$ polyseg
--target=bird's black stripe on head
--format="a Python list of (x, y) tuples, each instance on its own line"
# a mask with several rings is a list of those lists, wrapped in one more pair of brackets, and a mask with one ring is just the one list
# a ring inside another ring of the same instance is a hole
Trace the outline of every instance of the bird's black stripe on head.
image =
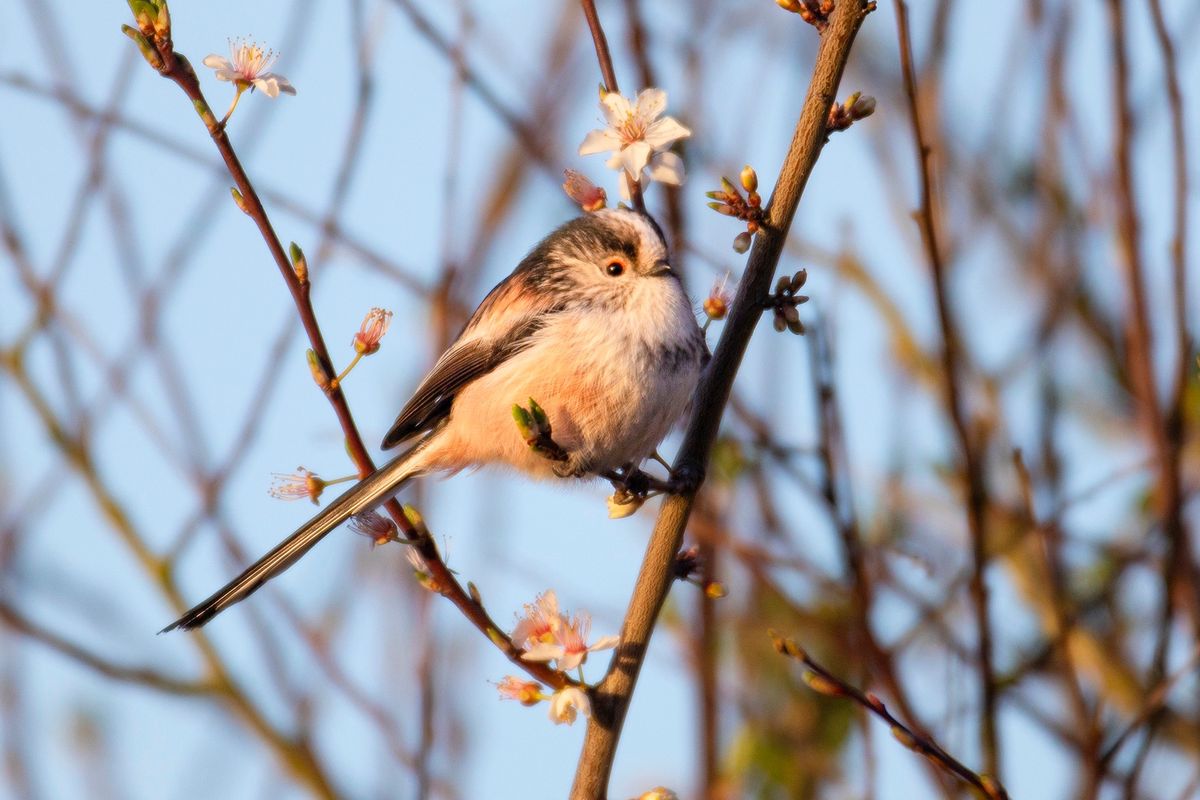
[(635, 209), (634, 211), (646, 221), (653, 229), (667, 252), (670, 249), (667, 245), (667, 240), (663, 231), (656, 219), (647, 212)]

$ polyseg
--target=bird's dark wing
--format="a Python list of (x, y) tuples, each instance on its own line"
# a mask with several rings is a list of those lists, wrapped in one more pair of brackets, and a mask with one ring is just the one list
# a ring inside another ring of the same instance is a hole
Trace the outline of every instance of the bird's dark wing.
[[(490, 293), (465, 328), (463, 337), (440, 357), (404, 407), (383, 440), (382, 447), (388, 449), (421, 432), (434, 426), (448, 415), (455, 395), (467, 384), (491, 371), (533, 343), (533, 337), (561, 307), (543, 303), (529, 303), (529, 294), (510, 278)], [(488, 326), (497, 336), (465, 335), (477, 328), (481, 312), (490, 310)]]

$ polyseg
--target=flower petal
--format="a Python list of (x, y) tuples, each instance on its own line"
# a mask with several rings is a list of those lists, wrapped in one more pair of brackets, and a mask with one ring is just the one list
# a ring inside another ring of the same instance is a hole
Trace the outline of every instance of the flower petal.
[(293, 86), (282, 76), (271, 73), (266, 73), (252, 80), (252, 84), (269, 97), (274, 98), (282, 92), (294, 95), (297, 94)]
[(549, 716), (551, 720), (557, 724), (572, 724), (577, 717), (577, 713), (581, 712), (586, 716), (591, 716), (590, 701), (586, 693), (582, 689), (575, 687), (568, 687), (555, 693), (550, 701)]
[(619, 182), (619, 189), (621, 198), (626, 202), (630, 202), (632, 194), (630, 176), (623, 168), (620, 173)]
[(686, 175), (682, 159), (677, 154), (670, 152), (664, 152), (655, 155), (650, 164), (649, 175), (652, 180), (671, 185), (681, 185)]
[(638, 176), (647, 165), (654, 151), (648, 143), (642, 141), (638, 141), (630, 144), (619, 153), (620, 161), (631, 175)]
[[(587, 651), (573, 651), (568, 653), (564, 652), (557, 660), (556, 666), (558, 670), (565, 672), (569, 672), (579, 667), (584, 661), (587, 655)], [(558, 649), (562, 652), (562, 647)]]
[(622, 142), (610, 129), (596, 129), (589, 132), (579, 147), (578, 151), (579, 155), (589, 155), (604, 152), (620, 150)]
[(204, 58), (202, 62), (204, 66), (214, 69), (232, 70), (233, 66), (229, 60), (216, 54), (210, 54)]
[(521, 655), (522, 660), (546, 662), (557, 659), (562, 659), (564, 654), (564, 650), (562, 646), (543, 642), (539, 642)]
[(630, 102), (617, 92), (607, 92), (601, 100), (601, 106), (607, 122), (610, 126), (617, 127), (625, 123), (633, 111)]
[(640, 119), (647, 122), (656, 119), (667, 107), (667, 93), (662, 89), (651, 87), (640, 92), (637, 98), (635, 114)]
[(616, 647), (620, 640), (618, 635), (609, 635), (599, 639), (587, 649), (592, 652), (609, 649)]
[(681, 124), (672, 117), (665, 117), (656, 121), (646, 129), (643, 139), (657, 151), (665, 150), (672, 142), (691, 136), (691, 130)]

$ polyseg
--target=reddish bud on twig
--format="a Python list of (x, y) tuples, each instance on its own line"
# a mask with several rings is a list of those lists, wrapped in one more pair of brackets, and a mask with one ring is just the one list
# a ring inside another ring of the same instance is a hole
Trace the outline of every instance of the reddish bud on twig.
[(563, 184), (563, 189), (570, 199), (586, 212), (598, 211), (606, 206), (606, 193), (604, 189), (595, 185), (583, 174), (574, 170), (568, 169), (564, 171), (565, 180)]
[(371, 309), (365, 317), (358, 332), (354, 335), (352, 343), (356, 353), (366, 356), (373, 354), (379, 350), (382, 337), (386, 334), (393, 314), (391, 311), (376, 307)]

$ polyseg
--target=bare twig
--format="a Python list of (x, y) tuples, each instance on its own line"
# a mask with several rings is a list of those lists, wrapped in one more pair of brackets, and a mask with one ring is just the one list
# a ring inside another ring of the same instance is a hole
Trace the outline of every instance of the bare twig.
[(997, 693), (994, 676), (992, 630), (988, 610), (988, 590), (985, 577), (988, 562), (986, 516), (988, 500), (983, 463), (972, 437), (960, 388), (963, 368), (962, 343), (950, 311), (945, 269), (938, 240), (933, 202), (933, 180), (930, 163), (931, 149), (926, 139), (919, 110), (906, 2), (895, 0), (900, 57), (920, 175), (921, 200), (918, 221), (930, 269), (943, 344), (941, 358), (945, 375), (944, 382), (945, 402), (953, 423), (967, 486), (967, 522), (971, 545), (972, 571), (969, 586), (978, 638), (977, 662), (981, 695), (980, 733), (985, 762), (990, 773), (998, 774), (1000, 760), (997, 727)]
[[(240, 162), (223, 127), (212, 113), (189, 62), (176, 52), (169, 36), (156, 36), (153, 43), (160, 59), (158, 71), (178, 85), (190, 99), (206, 126), (240, 193), (243, 210), (255, 222), (292, 297), (317, 362), (327, 379), (322, 387), (344, 433), (347, 449), (361, 478), (371, 474), (375, 468), (339, 384), (331, 379), (335, 371), (311, 302), (311, 284), (297, 275), (256, 191)], [(570, 677), (539, 662), (527, 662), (521, 658), (522, 652), (494, 622), (476, 595), (465, 590), (444, 562), (432, 537), (420, 531), (408, 518), (397, 500), (391, 498), (383, 505), (411, 545), (416, 548), (428, 566), (433, 579), (447, 598), (516, 665), (544, 684), (557, 688), (577, 684)]]
[(941, 768), (974, 787), (991, 800), (1004, 800), (1009, 796), (1003, 786), (995, 779), (987, 775), (974, 772), (944, 750), (930, 737), (916, 733), (891, 714), (881, 700), (871, 693), (865, 693), (838, 678), (809, 656), (806, 651), (793, 640), (784, 638), (772, 632), (771, 637), (778, 652), (803, 663), (808, 670), (805, 674), (805, 681), (813, 690), (828, 696), (849, 698), (871, 713), (888, 723), (894, 738), (908, 748), (924, 756)]
[[(594, 44), (604, 84), (604, 92), (620, 93), (606, 36), (600, 22), (595, 6), (594, 0), (581, 0), (581, 4)], [(639, 175), (628, 175), (632, 205), (639, 210), (646, 210)]]

